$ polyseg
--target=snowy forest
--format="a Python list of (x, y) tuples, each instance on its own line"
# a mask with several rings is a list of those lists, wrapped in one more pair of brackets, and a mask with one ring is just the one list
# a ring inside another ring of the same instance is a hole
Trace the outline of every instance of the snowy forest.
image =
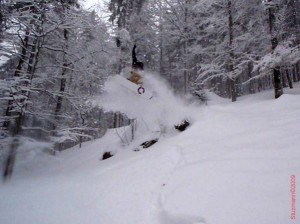
[(300, 205), (296, 186), (300, 184), (296, 174), (300, 174), (299, 132), (300, 100), (300, 0), (106, 0), (91, 4), (92, 0), (0, 0), (0, 180), (0, 224), (63, 224), (68, 223), (77, 224), (213, 224), (252, 223), (294, 224)]
[(104, 83), (107, 78), (116, 74), (129, 72), (131, 64), (131, 52), (133, 45), (137, 45), (137, 53), (139, 60), (143, 62), (146, 70), (157, 73), (167, 81), (177, 94), (195, 96), (201, 101), (205, 101), (205, 90), (212, 91), (222, 97), (236, 101), (241, 95), (252, 94), (274, 88), (276, 98), (280, 97), (286, 87), (293, 88), (293, 83), (300, 80), (300, 2), (296, 0), (181, 0), (110, 0), (103, 9), (106, 16), (101, 18), (95, 11), (83, 9), (77, 0), (59, 1), (1, 0), (0, 19), (1, 70), (0, 83), (1, 139), (0, 154), (3, 161), (7, 157), (11, 164), (17, 148), (21, 141), (29, 141), (42, 140), (49, 143), (47, 147), (52, 154), (87, 140), (101, 137), (107, 129), (130, 123), (129, 119), (117, 113), (104, 112), (101, 107), (92, 105), (90, 100), (102, 93)]

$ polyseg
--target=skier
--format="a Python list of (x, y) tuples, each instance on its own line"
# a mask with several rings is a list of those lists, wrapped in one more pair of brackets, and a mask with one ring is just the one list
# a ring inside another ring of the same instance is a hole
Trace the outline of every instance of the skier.
[(144, 69), (144, 67), (143, 62), (138, 61), (136, 55), (136, 45), (134, 45), (132, 52), (132, 66), (133, 72), (132, 70), (131, 75), (129, 79), (132, 82), (138, 85), (141, 85), (142, 83), (141, 78), (142, 78), (140, 74), (139, 75), (139, 71), (143, 71)]
[(132, 64), (132, 68), (135, 70), (144, 70), (144, 67), (143, 62), (138, 61), (136, 55), (135, 48), (136, 50), (136, 45), (134, 45), (132, 53), (132, 60), (133, 60)]

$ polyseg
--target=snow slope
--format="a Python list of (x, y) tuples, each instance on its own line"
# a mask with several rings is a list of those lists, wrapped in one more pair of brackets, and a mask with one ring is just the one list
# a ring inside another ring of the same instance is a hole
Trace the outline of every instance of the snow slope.
[[(81, 149), (76, 147), (66, 151), (55, 157), (43, 155), (27, 157), (25, 162), (19, 162), (15, 174), (10, 182), (0, 185), (0, 223), (7, 224), (61, 224), (65, 223), (112, 224), (195, 224), (203, 223), (216, 224), (234, 224), (238, 223), (249, 224), (257, 223), (262, 224), (297, 223), (290, 219), (291, 208), (290, 175), (296, 175), (296, 185), (300, 184), (297, 178), (300, 173), (300, 126), (300, 85), (277, 100), (273, 100), (273, 91), (240, 98), (238, 102), (232, 103), (214, 96), (207, 106), (191, 109), (179, 101), (160, 83), (154, 111), (165, 117), (156, 124), (163, 123), (167, 127), (172, 121), (188, 112), (193, 121), (192, 126), (183, 133), (169, 132), (161, 135), (159, 142), (150, 148), (137, 152), (132, 151), (146, 133), (146, 129), (140, 129), (142, 133), (132, 144), (123, 147), (119, 135), (120, 129), (109, 130), (103, 138), (85, 143)], [(158, 118), (152, 114), (153, 109), (148, 101), (144, 101), (128, 103), (129, 93), (117, 91), (114, 103), (110, 104), (108, 98), (105, 106), (117, 106), (135, 118), (144, 114), (147, 121)], [(100, 160), (104, 151), (116, 151), (116, 156), (104, 161)], [(148, 108), (143, 113), (133, 107), (139, 106)], [(150, 82), (160, 82), (153, 77)], [(300, 207), (298, 197), (296, 208)], [(297, 198), (300, 193), (297, 187)], [(101, 104), (106, 100), (101, 99)], [(177, 108), (180, 112), (176, 113)]]

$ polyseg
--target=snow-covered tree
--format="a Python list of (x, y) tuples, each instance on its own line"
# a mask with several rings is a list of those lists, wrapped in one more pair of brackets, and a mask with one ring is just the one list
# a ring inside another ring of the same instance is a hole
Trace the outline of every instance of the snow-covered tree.
[(76, 1), (56, 1), (38, 2), (33, 1), (20, 8), (12, 9), (13, 13), (9, 14), (10, 28), (5, 34), (9, 40), (7, 49), (14, 47), (10, 52), (8, 61), (15, 61), (8, 70), (7, 76), (1, 78), (1, 89), (4, 94), (1, 98), (1, 107), (3, 111), (1, 132), (6, 133), (4, 138), (14, 137), (7, 157), (5, 175), (7, 177), (11, 174), (18, 143), (22, 136), (43, 140), (52, 143), (52, 150), (60, 150), (82, 138), (90, 138), (98, 135), (93, 133), (102, 132), (100, 126), (92, 127), (92, 107), (88, 100), (101, 92), (105, 77), (112, 73), (113, 63), (112, 55), (114, 48), (105, 25), (96, 15), (79, 9)]

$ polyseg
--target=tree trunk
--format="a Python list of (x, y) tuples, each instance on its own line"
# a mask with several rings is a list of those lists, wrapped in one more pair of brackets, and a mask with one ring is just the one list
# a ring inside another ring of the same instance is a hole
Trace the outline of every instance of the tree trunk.
[(188, 16), (188, 0), (185, 0), (184, 17), (184, 43), (183, 47), (184, 61), (184, 93), (187, 94), (189, 90), (189, 76), (188, 72), (187, 57), (187, 46), (188, 42), (187, 38), (188, 32), (188, 24), (187, 26), (188, 20), (187, 22)]
[(233, 25), (232, 8), (232, 4), (231, 0), (228, 0), (227, 4), (228, 20), (229, 46), (230, 50), (229, 51), (229, 67), (228, 65), (230, 76), (231, 74), (230, 81), (230, 90), (232, 102), (235, 102), (237, 99), (236, 79), (234, 76), (234, 61), (233, 42)]
[(297, 62), (293, 67), (291, 75), (291, 78), (293, 82), (296, 82), (297, 66)]
[[(80, 113), (80, 117), (82, 121), (82, 129), (84, 127), (85, 123), (84, 114)], [(83, 136), (81, 135), (79, 138), (79, 144), (80, 142), (79, 147), (80, 148), (81, 148), (83, 139)], [(84, 130), (81, 130), (81, 134), (85, 134), (84, 133)]]
[(135, 138), (136, 123), (136, 120), (134, 119), (132, 119), (130, 123), (131, 129), (131, 140), (132, 142)]
[[(59, 124), (61, 110), (62, 108), (64, 96), (63, 97), (66, 87), (66, 76), (68, 64), (67, 62), (66, 55), (65, 53), (63, 56), (63, 66), (61, 75), (59, 95), (57, 98), (57, 101), (55, 109), (55, 121), (56, 119), (57, 124), (55, 124), (53, 124), (53, 128), (54, 132), (53, 132), (55, 135), (55, 130), (57, 129), (57, 125), (58, 123)], [(64, 41), (66, 49), (68, 49), (68, 43), (69, 33), (67, 29), (64, 29), (63, 32), (64, 37)], [(55, 150), (61, 151), (62, 149), (62, 144), (60, 143), (55, 145)], [(65, 9), (63, 5), (63, 10)]]
[(287, 68), (286, 73), (286, 75), (288, 83), (290, 89), (293, 89), (293, 85), (292, 80), (290, 73), (290, 72)]
[[(275, 35), (274, 33), (275, 15), (275, 9), (273, 5), (271, 4), (270, 4), (268, 9), (269, 23), (269, 29), (271, 37), (271, 41), (272, 51), (273, 53), (275, 49), (278, 45), (278, 39)], [(283, 93), (283, 90), (281, 77), (280, 66), (276, 66), (273, 70), (273, 79), (274, 87), (275, 99), (279, 98)], [(268, 0), (269, 3), (273, 3), (273, 1), (272, 0)]]
[(4, 170), (3, 177), (4, 181), (6, 181), (10, 179), (12, 175), (15, 162), (16, 158), (16, 155), (19, 143), (18, 140), (18, 135), (20, 134), (21, 130), (22, 123), (23, 117), (23, 113), (20, 113), (18, 118), (15, 119), (16, 123), (13, 132), (13, 137), (10, 148), (8, 156), (6, 160)]
[(274, 76), (274, 81), (273, 79), (274, 85), (275, 95), (275, 99), (279, 98), (283, 93), (282, 86), (282, 82), (281, 78), (280, 67), (278, 66), (274, 68), (273, 72)]
[(4, 12), (3, 6), (4, 8), (2, 1), (3, 0), (0, 0), (0, 41), (2, 41), (3, 35), (3, 29), (4, 25), (3, 27), (4, 19), (4, 15), (3, 10)]
[(296, 81), (299, 81), (300, 73), (300, 64), (299, 66), (300, 62), (296, 64), (295, 69), (295, 73)]
[(6, 160), (4, 170), (3, 177), (4, 181), (6, 181), (10, 179), (12, 175), (15, 162), (17, 150), (18, 144), (18, 138), (13, 138), (10, 148), (9, 154)]
[(233, 79), (230, 79), (230, 84), (231, 98), (232, 102), (238, 101), (237, 100), (237, 93), (236, 86), (236, 82), (235, 78), (231, 78)]
[(63, 93), (65, 92), (66, 82), (65, 73), (66, 75), (66, 68), (64, 68), (68, 65), (65, 63), (64, 62), (61, 76), (60, 89), (60, 94), (57, 98), (57, 102), (55, 111), (56, 117), (56, 119), (59, 119), (59, 114), (61, 110), (62, 106), (63, 98)]
[(162, 5), (161, 1), (158, 1), (159, 13), (159, 37), (160, 43), (159, 41), (160, 57), (160, 63), (159, 67), (160, 75), (163, 75), (164, 71), (163, 70), (163, 16)]

